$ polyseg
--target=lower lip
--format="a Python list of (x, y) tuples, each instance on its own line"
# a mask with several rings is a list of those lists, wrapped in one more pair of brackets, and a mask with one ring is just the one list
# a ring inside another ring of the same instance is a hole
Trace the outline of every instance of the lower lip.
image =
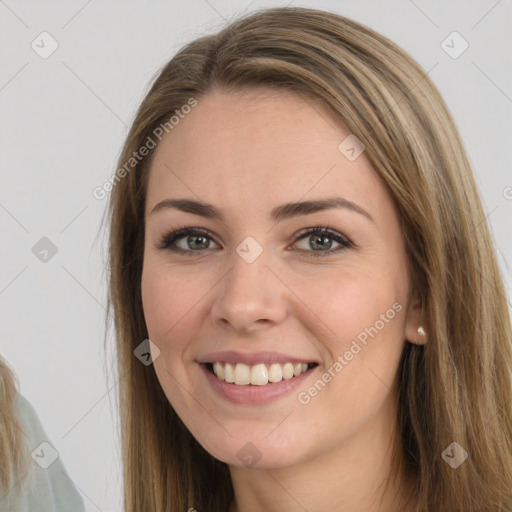
[(238, 385), (221, 380), (209, 371), (205, 364), (199, 364), (202, 370), (211, 386), (220, 396), (233, 403), (240, 404), (261, 404), (270, 402), (278, 399), (290, 393), (298, 388), (311, 374), (317, 367), (311, 368), (298, 376), (288, 379), (284, 379), (279, 382), (262, 385)]

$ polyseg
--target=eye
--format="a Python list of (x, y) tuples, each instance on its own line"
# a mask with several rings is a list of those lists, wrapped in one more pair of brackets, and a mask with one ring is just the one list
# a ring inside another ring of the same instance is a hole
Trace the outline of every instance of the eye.
[[(313, 227), (302, 231), (296, 239), (296, 244), (300, 241), (307, 241), (306, 248), (299, 248), (300, 251), (310, 252), (313, 257), (322, 257), (331, 255), (347, 248), (353, 247), (353, 243), (348, 239), (333, 229), (326, 227)], [(333, 242), (339, 246), (332, 250)], [(314, 249), (311, 251), (307, 249)]]
[[(295, 245), (299, 242), (307, 240), (306, 248), (296, 248), (291, 250), (310, 253), (313, 257), (320, 257), (327, 256), (345, 249), (355, 246), (350, 240), (336, 231), (328, 227), (313, 227), (301, 231), (295, 238)], [(211, 241), (218, 247), (207, 230), (200, 228), (185, 227), (166, 234), (157, 246), (158, 249), (167, 250), (177, 254), (181, 254), (192, 255), (206, 249), (211, 249)], [(339, 246), (332, 249), (333, 242)]]
[(200, 252), (201, 250), (210, 248), (210, 242), (212, 239), (208, 231), (202, 228), (182, 228), (168, 234), (163, 238), (158, 246), (159, 249), (168, 250), (178, 254), (185, 254), (190, 255), (195, 252)]

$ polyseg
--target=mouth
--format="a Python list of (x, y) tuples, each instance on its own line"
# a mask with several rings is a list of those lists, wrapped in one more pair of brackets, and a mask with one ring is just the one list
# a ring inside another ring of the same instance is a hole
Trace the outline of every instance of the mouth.
[(240, 363), (218, 362), (211, 362), (203, 363), (206, 369), (220, 381), (237, 386), (263, 386), (276, 384), (284, 380), (291, 380), (304, 374), (319, 365), (315, 362), (307, 363), (274, 363), (270, 364), (262, 363), (251, 365)]

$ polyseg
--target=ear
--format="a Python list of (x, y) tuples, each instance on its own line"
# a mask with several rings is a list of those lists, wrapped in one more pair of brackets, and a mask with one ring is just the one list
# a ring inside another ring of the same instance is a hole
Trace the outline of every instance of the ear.
[(414, 291), (412, 295), (406, 315), (405, 339), (411, 343), (422, 345), (426, 343), (428, 338), (428, 329), (425, 322), (425, 318), (423, 312), (423, 306), (421, 297), (417, 291)]

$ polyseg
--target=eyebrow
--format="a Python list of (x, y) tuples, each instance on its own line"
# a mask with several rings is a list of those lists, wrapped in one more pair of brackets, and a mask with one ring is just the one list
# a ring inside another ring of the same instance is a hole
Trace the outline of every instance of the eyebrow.
[[(329, 209), (344, 208), (360, 214), (375, 223), (373, 218), (366, 210), (354, 203), (341, 197), (330, 197), (317, 200), (313, 200), (287, 203), (273, 208), (270, 214), (270, 218), (276, 222), (295, 217), (311, 214)], [(149, 215), (165, 209), (175, 209), (207, 218), (215, 219), (225, 223), (225, 217), (219, 209), (212, 205), (199, 200), (184, 198), (169, 198), (161, 201), (153, 207)]]

